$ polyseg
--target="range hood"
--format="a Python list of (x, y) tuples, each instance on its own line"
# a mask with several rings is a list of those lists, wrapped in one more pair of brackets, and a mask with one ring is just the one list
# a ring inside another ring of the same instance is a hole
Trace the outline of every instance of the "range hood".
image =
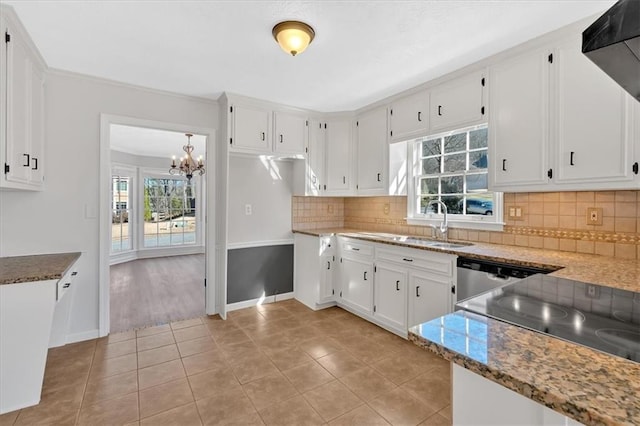
[(582, 52), (637, 100), (640, 101), (640, 0), (620, 0), (615, 4), (582, 33)]

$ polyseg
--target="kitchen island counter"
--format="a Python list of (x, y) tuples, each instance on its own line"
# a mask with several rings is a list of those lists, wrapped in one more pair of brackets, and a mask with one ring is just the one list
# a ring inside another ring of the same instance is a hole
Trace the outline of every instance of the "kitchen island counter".
[(0, 285), (23, 283), (41, 281), (60, 279), (81, 255), (80, 251), (79, 252), (48, 254), (6, 257), (0, 257)]

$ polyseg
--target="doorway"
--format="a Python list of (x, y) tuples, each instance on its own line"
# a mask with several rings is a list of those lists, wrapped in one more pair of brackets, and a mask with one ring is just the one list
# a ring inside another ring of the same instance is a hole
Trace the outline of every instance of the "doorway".
[[(215, 226), (205, 226), (214, 216), (215, 187), (214, 182), (214, 130), (122, 117), (103, 115), (101, 120), (100, 279), (100, 335), (160, 324), (215, 313), (215, 289), (206, 289), (206, 278), (214, 275)], [(197, 171), (190, 179), (177, 172), (179, 166), (172, 168), (172, 158), (186, 157), (182, 147), (188, 143), (193, 147), (192, 158), (203, 165), (204, 172), (201, 176)], [(189, 139), (184, 133), (194, 134)]]

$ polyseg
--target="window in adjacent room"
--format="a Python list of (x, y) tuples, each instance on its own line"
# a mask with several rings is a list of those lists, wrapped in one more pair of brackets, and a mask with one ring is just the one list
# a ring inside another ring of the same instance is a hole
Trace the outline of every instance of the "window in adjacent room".
[(130, 187), (131, 177), (114, 174), (112, 178), (112, 238), (111, 253), (117, 253), (132, 250), (132, 223), (131, 194), (129, 190)]

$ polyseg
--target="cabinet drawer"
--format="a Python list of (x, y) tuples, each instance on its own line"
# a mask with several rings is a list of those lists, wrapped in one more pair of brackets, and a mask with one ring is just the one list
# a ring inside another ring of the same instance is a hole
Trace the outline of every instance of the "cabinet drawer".
[(359, 255), (364, 256), (372, 257), (374, 249), (373, 245), (362, 242), (356, 241), (358, 240), (343, 239), (341, 243), (341, 248), (343, 253), (346, 254), (350, 253)]
[(56, 299), (58, 301), (62, 299), (62, 298), (71, 287), (72, 283), (74, 279), (77, 274), (77, 271), (70, 271), (60, 279), (57, 284)]
[(376, 260), (383, 260), (405, 265), (412, 268), (417, 268), (448, 276), (453, 275), (453, 267), (455, 256), (433, 252), (425, 250), (417, 250), (401, 248), (393, 249), (382, 246), (376, 248)]

